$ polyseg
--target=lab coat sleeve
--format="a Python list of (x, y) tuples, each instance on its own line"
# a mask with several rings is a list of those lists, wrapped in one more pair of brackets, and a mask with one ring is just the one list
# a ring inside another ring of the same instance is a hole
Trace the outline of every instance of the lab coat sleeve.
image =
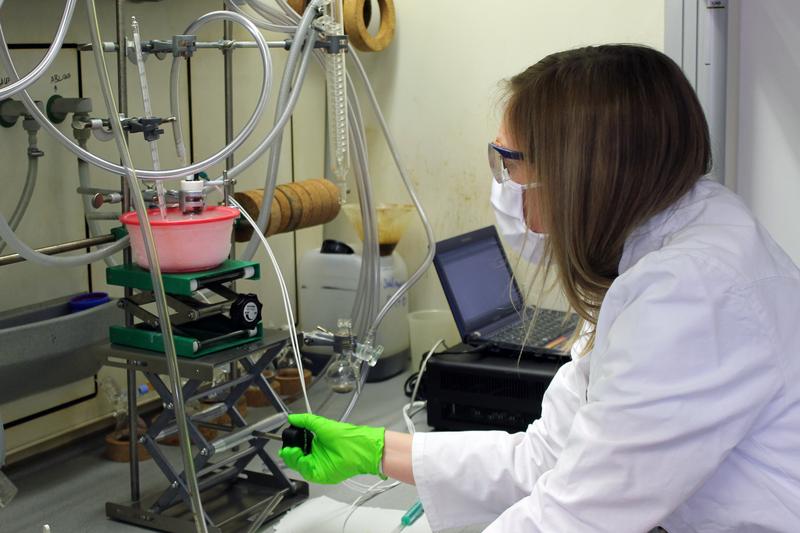
[(469, 524), (487, 523), (495, 519), (508, 507), (530, 493), (540, 475), (553, 466), (566, 440), (570, 425), (578, 407), (580, 386), (576, 384), (575, 361), (570, 361), (559, 369), (544, 395), (540, 419), (531, 424), (525, 433), (510, 434), (500, 431), (485, 431), (418, 433), (414, 435), (412, 447), (412, 462), (415, 481), (429, 524), (435, 530)]
[(486, 531), (493, 532), (644, 532), (657, 525), (705, 482), (731, 451), (753, 427), (763, 409), (782, 388), (783, 381), (774, 356), (774, 345), (753, 288), (728, 282), (730, 274), (699, 259), (653, 256), (648, 264), (627, 273), (618, 290), (610, 291), (603, 304), (617, 307), (612, 323), (605, 325), (601, 316), (591, 361), (587, 401), (577, 412), (564, 449), (553, 469), (539, 477), (531, 493), (506, 510)]

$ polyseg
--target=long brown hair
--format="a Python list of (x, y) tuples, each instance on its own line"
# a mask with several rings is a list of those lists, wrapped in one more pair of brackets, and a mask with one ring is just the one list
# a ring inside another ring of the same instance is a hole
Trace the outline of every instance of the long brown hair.
[(588, 350), (594, 345), (594, 328), (603, 298), (616, 277), (626, 238), (643, 222), (677, 202), (712, 167), (708, 128), (700, 103), (680, 68), (667, 56), (651, 48), (634, 45), (605, 45), (558, 52), (545, 58), (509, 80), (505, 120), (510, 136), (525, 155), (527, 174), (541, 186), (526, 191), (528, 204), (536, 203), (548, 238), (543, 265), (546, 273), (555, 264), (559, 285), (570, 305), (588, 325)]

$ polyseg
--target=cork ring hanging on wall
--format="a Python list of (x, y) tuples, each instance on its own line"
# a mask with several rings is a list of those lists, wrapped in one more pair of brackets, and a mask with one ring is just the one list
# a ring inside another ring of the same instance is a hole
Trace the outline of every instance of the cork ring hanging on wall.
[[(371, 0), (343, 0), (343, 4), (345, 31), (350, 41), (357, 50), (368, 52), (381, 51), (389, 45), (394, 36), (396, 23), (396, 15), (393, 0), (377, 0), (380, 16), (380, 22), (378, 32), (374, 35), (369, 33), (368, 28), (372, 13), (372, 5)], [(309, 0), (289, 0), (290, 5), (297, 13), (302, 13)]]

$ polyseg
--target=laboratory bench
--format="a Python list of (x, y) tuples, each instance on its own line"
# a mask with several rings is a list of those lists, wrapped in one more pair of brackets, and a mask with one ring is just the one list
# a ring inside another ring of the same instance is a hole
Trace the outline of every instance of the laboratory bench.
[[(49, 524), (53, 533), (99, 533), (149, 531), (107, 519), (105, 505), (109, 501), (121, 502), (130, 497), (129, 470), (127, 463), (114, 463), (103, 458), (103, 435), (98, 435), (6, 468), (6, 473), (19, 489), (19, 493), (8, 507), (0, 510), (0, 533), (41, 533), (43, 524)], [(409, 373), (404, 373), (382, 382), (367, 384), (351, 418), (352, 423), (382, 426), (395, 430), (406, 431), (400, 408), (409, 400), (403, 395), (403, 384)], [(350, 396), (333, 394), (322, 380), (309, 393), (312, 407), (318, 415), (340, 417)], [(414, 486), (401, 485), (370, 500), (366, 506), (406, 511), (418, 498)], [(165, 479), (152, 460), (140, 462), (141, 494), (163, 490)], [(360, 495), (342, 485), (310, 485), (310, 498), (326, 496), (342, 502), (351, 503)], [(272, 407), (248, 408), (246, 419), (251, 423), (273, 413)], [(180, 455), (177, 447), (165, 447), (172, 464), (180, 465)], [(428, 430), (424, 412), (415, 417), (418, 430)], [(279, 443), (271, 443), (266, 447), (274, 456), (277, 452)], [(302, 403), (295, 402), (289, 406), (296, 412), (304, 411)], [(273, 527), (268, 523), (262, 531), (272, 533)], [(365, 477), (360, 481), (374, 483), (376, 478)], [(457, 530), (461, 532), (481, 531), (477, 528)], [(298, 474), (290, 472), (291, 477), (297, 478)]]

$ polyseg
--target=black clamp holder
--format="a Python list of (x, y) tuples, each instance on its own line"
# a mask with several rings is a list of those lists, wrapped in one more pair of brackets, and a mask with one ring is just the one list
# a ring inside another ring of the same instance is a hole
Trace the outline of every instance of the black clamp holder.
[[(153, 54), (159, 59), (163, 59), (168, 55), (175, 57), (191, 58), (197, 50), (197, 39), (196, 35), (189, 35), (181, 34), (173, 36), (171, 40), (161, 40), (155, 39), (141, 42), (142, 52), (148, 54)], [(129, 48), (129, 58), (135, 62), (135, 56)]]
[[(335, 54), (341, 52), (347, 52), (348, 44), (349, 40), (347, 35), (323, 35), (316, 40), (314, 46), (315, 49), (321, 49), (330, 54)], [(289, 50), (293, 43), (293, 39), (285, 39), (283, 47), (285, 50)]]
[(319, 48), (330, 54), (336, 54), (340, 52), (347, 52), (348, 44), (349, 41), (347, 35), (326, 35), (315, 42), (315, 48)]
[(122, 124), (123, 128), (130, 133), (143, 133), (145, 140), (149, 142), (155, 141), (159, 139), (161, 135), (166, 132), (158, 126), (165, 123), (175, 121), (174, 117), (163, 118), (159, 117), (145, 118), (139, 118), (133, 117), (122, 120)]

